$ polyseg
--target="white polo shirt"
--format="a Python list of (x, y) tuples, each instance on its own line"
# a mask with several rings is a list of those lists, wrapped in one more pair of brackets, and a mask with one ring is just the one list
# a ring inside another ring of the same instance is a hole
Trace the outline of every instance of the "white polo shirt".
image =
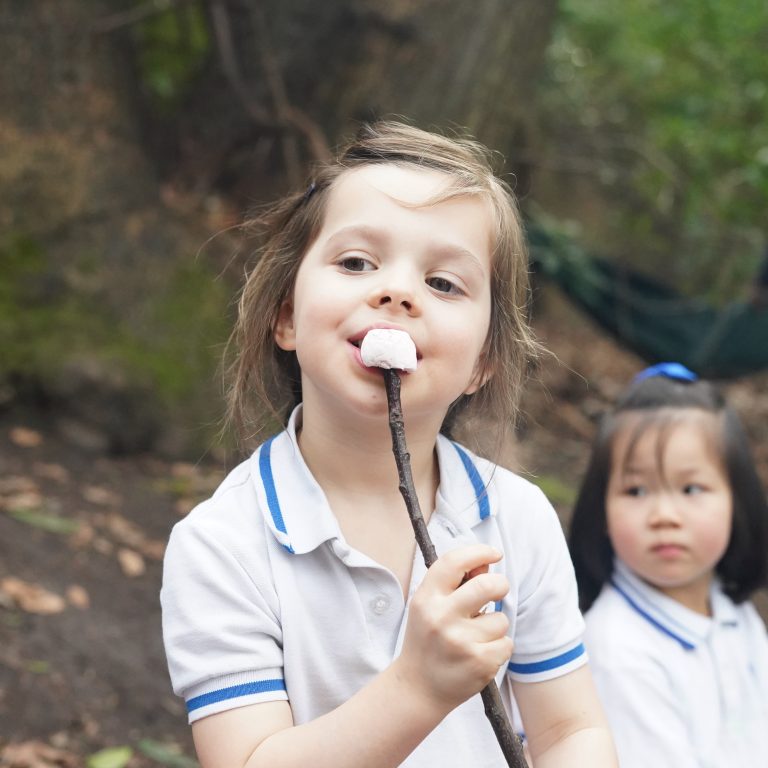
[(586, 616), (585, 644), (590, 655), (590, 667), (613, 732), (622, 768), (766, 768), (768, 764), (768, 638), (765, 625), (750, 602), (735, 605), (715, 583), (711, 591), (712, 618), (697, 614), (652, 588), (617, 560), (611, 584), (606, 585)]
[[(235, 468), (213, 495), (174, 527), (167, 550), (161, 595), (165, 646), (174, 690), (186, 700), (190, 722), (225, 709), (288, 698), (296, 725), (309, 721), (341, 705), (391, 663), (400, 651), (408, 609), (399, 583), (390, 571), (346, 543), (324, 494), (302, 459), (295, 437), (298, 408), (285, 431), (265, 443), (250, 459)], [(573, 572), (558, 517), (537, 486), (476, 456), (442, 436), (437, 443), (440, 483), (428, 528), (439, 553), (477, 541), (493, 545), (506, 554), (497, 567), (505, 571), (512, 589), (496, 607), (508, 614), (515, 650), (507, 668), (501, 667), (497, 679), (510, 706), (508, 675), (520, 681), (542, 681), (570, 672), (586, 662)], [(502, 766), (506, 764), (483, 710), (479, 695), (452, 711), (409, 757), (404, 766)], [(409, 598), (425, 576), (425, 566), (417, 548), (409, 592)]]

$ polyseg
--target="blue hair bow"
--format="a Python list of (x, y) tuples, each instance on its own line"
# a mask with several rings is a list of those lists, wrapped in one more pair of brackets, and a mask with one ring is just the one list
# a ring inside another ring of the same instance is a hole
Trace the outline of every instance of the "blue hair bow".
[(651, 377), (658, 376), (664, 377), (675, 380), (692, 382), (698, 380), (698, 376), (693, 372), (681, 364), (676, 362), (663, 362), (649, 367), (638, 373), (634, 378), (634, 382), (638, 382)]

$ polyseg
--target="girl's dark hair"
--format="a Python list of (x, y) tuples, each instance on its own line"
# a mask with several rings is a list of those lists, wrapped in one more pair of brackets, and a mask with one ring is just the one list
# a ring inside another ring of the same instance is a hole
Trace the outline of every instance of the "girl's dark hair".
[(620, 397), (613, 411), (603, 417), (593, 444), (591, 457), (575, 504), (569, 532), (569, 546), (578, 584), (580, 609), (589, 609), (612, 574), (614, 553), (608, 534), (605, 501), (611, 466), (613, 441), (619, 429), (626, 426), (628, 415), (648, 415), (641, 428), (664, 422), (673, 410), (695, 409), (715, 415), (719, 419), (720, 433), (717, 442), (731, 489), (733, 502), (732, 531), (727, 549), (716, 567), (724, 592), (736, 603), (742, 602), (755, 590), (768, 584), (768, 505), (764, 488), (758, 476), (748, 438), (737, 414), (726, 402), (721, 392), (712, 383), (698, 380), (693, 382), (655, 376), (632, 383)]

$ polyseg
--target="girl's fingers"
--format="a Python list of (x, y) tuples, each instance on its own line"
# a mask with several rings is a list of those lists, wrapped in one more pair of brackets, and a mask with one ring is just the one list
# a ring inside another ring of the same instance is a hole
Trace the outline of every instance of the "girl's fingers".
[(494, 611), (479, 615), (473, 618), (469, 627), (475, 642), (484, 643), (489, 643), (497, 641), (504, 636), (509, 628), (509, 621), (506, 615), (500, 611)]
[(476, 571), (480, 573), (491, 564), (500, 561), (503, 554), (498, 550), (485, 544), (476, 544), (456, 549), (441, 555), (435, 563), (429, 568), (425, 582), (429, 582), (431, 586), (443, 592), (452, 592), (460, 586), (468, 575)]
[(461, 615), (469, 617), (475, 617), (488, 602), (501, 600), (509, 591), (509, 582), (505, 575), (498, 573), (483, 573), (464, 583), (456, 589), (452, 598), (457, 612)]
[(467, 581), (472, 578), (482, 573), (486, 573), (490, 570), (488, 565), (484, 565), (473, 569), (465, 574), (463, 581)]

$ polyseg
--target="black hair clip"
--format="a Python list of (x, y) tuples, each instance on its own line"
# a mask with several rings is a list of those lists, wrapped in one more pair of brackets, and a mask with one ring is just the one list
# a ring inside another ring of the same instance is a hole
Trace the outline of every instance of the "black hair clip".
[(651, 377), (658, 376), (680, 381), (687, 381), (692, 382), (698, 380), (698, 376), (693, 372), (681, 364), (676, 362), (664, 362), (649, 367), (640, 372), (634, 377), (633, 381), (638, 382)]

